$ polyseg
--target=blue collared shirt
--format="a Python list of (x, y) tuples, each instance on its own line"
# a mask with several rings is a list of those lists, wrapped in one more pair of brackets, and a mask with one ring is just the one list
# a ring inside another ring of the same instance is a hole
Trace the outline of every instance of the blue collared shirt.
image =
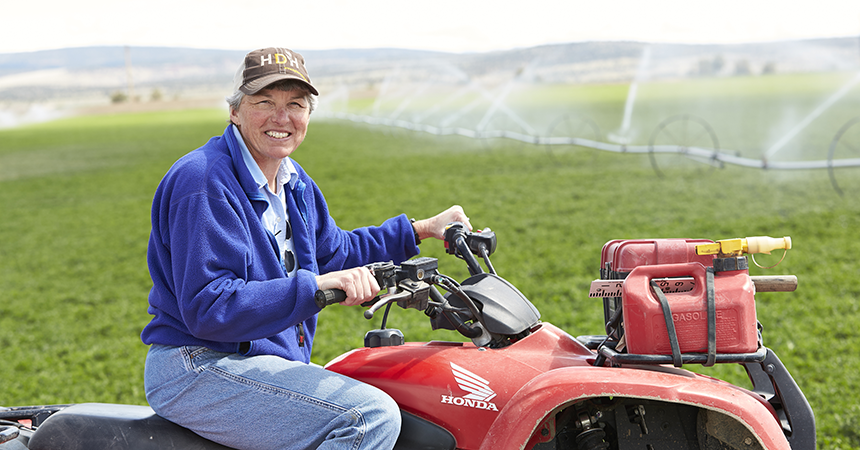
[(269, 206), (262, 215), (263, 226), (274, 235), (278, 243), (281, 262), (290, 278), (295, 275), (298, 268), (294, 258), (295, 253), (287, 210), (284, 186), (288, 183), (293, 190), (298, 179), (298, 173), (290, 157), (282, 159), (277, 174), (276, 193), (271, 192), (264, 174), (250, 153), (237, 127), (232, 125), (232, 130), (241, 149), (244, 163), (256, 182), (260, 191), (268, 201)]

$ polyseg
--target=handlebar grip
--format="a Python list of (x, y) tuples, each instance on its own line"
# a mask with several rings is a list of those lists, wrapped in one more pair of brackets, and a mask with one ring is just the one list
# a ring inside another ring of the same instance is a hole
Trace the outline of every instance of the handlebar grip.
[(318, 307), (322, 309), (329, 305), (342, 302), (346, 299), (346, 292), (340, 289), (327, 289), (325, 290), (317, 290), (314, 297), (315, 302)]

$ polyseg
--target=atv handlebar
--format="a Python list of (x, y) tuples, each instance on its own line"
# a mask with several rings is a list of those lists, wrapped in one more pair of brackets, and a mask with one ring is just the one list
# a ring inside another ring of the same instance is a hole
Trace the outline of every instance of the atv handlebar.
[[(371, 264), (366, 267), (372, 272), (380, 287), (387, 291), (362, 305), (370, 307), (364, 313), (365, 319), (371, 319), (378, 310), (393, 303), (405, 309), (410, 308), (422, 310), (432, 318), (440, 314), (446, 316), (455, 329), (466, 337), (475, 339), (484, 333), (480, 325), (466, 323), (457, 313), (465, 314), (468, 320), (474, 320), (479, 323), (483, 320), (481, 310), (461, 289), (458, 283), (449, 277), (438, 273), (438, 259), (424, 257), (405, 261), (399, 266), (395, 266), (392, 262)], [(472, 275), (483, 272), (475, 255), (481, 256), (490, 272), (495, 273), (488, 256), (496, 250), (496, 235), (489, 229), (477, 232), (469, 232), (462, 223), (454, 222), (446, 226), (445, 241), (446, 251), (466, 261)], [(314, 297), (315, 302), (320, 309), (332, 304), (346, 300), (346, 295), (342, 289), (317, 290)], [(461, 299), (467, 308), (463, 309), (453, 308), (434, 286), (439, 286)]]
[[(437, 274), (438, 262), (435, 258), (423, 257), (403, 262), (400, 266), (395, 266), (392, 262), (374, 263), (366, 266), (376, 279), (380, 287), (388, 291), (384, 294), (378, 296), (372, 300), (361, 304), (372, 308), (364, 312), (367, 319), (372, 318), (374, 312), (386, 304), (393, 302), (403, 303), (409, 305), (403, 307), (410, 307), (412, 303), (422, 304), (430, 297), (428, 292), (430, 285), (424, 281)], [(315, 302), (320, 309), (332, 304), (342, 302), (347, 298), (344, 291), (340, 289), (317, 290), (314, 297)]]
[[(419, 258), (414, 260), (406, 261), (400, 266), (396, 266), (391, 262), (373, 263), (366, 266), (373, 274), (381, 289), (387, 289), (387, 293), (361, 305), (368, 306), (377, 304), (383, 299), (387, 303), (413, 300), (418, 288), (405, 285), (401, 286), (401, 281), (410, 280), (417, 283), (437, 273), (437, 260), (430, 258)], [(475, 233), (468, 231), (463, 223), (454, 222), (446, 225), (445, 238), (446, 252), (465, 260), (472, 275), (483, 272), (475, 256), (481, 256), (491, 273), (495, 273), (488, 257), (495, 251), (497, 242), (495, 234), (489, 228)], [(321, 309), (329, 305), (346, 301), (346, 293), (340, 289), (317, 290), (314, 297), (315, 304)], [(365, 311), (365, 317), (370, 319), (381, 306)], [(404, 287), (411, 295), (397, 292)], [(425, 293), (418, 294), (423, 298)]]
[(489, 257), (495, 250), (497, 241), (494, 232), (488, 228), (477, 232), (471, 232), (465, 229), (465, 225), (460, 222), (454, 222), (447, 225), (444, 236), (446, 253), (452, 254), (466, 262), (471, 276), (484, 272), (480, 266), (475, 256), (481, 256), (487, 266), (489, 272), (495, 274), (495, 270), (490, 262)]

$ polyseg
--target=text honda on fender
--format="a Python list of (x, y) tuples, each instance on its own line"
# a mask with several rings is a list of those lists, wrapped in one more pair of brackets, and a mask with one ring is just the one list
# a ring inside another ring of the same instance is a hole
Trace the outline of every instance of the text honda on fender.
[(455, 381), (462, 390), (468, 393), (460, 397), (451, 395), (441, 395), (441, 403), (486, 410), (494, 411), (498, 411), (496, 405), (490, 401), (497, 395), (489, 386), (489, 382), (481, 377), (453, 363), (450, 363)]

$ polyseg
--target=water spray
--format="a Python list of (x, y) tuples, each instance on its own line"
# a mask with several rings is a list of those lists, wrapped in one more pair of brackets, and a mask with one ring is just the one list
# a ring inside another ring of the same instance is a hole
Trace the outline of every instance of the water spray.
[(801, 131), (839, 100), (847, 94), (860, 80), (860, 72), (858, 74), (809, 114), (806, 118), (793, 128), (770, 148), (764, 154), (763, 159), (766, 161), (783, 147)]
[(629, 132), (633, 108), (638, 90), (638, 83), (646, 78), (651, 55), (651, 46), (646, 46), (643, 51), (635, 77), (629, 88), (625, 106), (624, 114), (621, 127), (617, 133), (609, 133), (607, 137), (611, 141), (622, 144), (628, 144), (631, 139)]

